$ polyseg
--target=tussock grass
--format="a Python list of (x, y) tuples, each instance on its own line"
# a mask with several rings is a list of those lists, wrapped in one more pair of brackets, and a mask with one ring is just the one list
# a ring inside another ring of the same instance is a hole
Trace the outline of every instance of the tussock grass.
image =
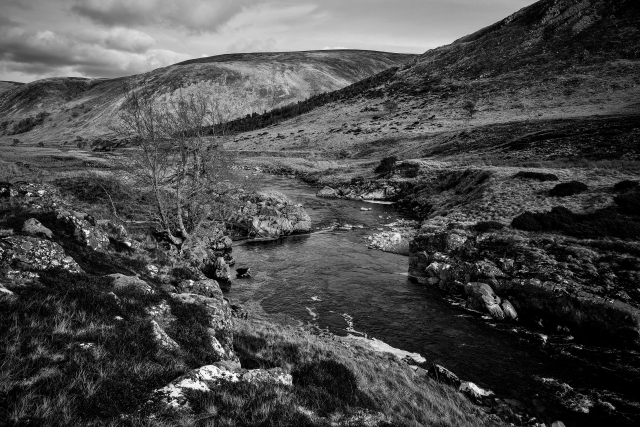
[[(353, 342), (345, 343), (340, 338), (328, 339), (299, 328), (249, 320), (234, 320), (234, 337), (236, 351), (244, 365), (267, 368), (275, 366), (291, 369), (294, 379), (294, 386), (288, 398), (282, 390), (272, 395), (263, 405), (274, 405), (281, 408), (293, 405), (307, 409), (316, 414), (327, 415), (324, 420), (315, 418), (315, 424), (302, 423), (285, 425), (325, 425), (331, 417), (336, 418), (360, 408), (383, 413), (390, 426), (471, 426), (494, 425), (496, 423), (484, 420), (479, 410), (454, 390), (431, 380), (417, 376), (410, 367), (399, 361), (393, 356), (374, 352), (365, 345)], [(212, 408), (223, 398), (218, 395), (209, 398), (207, 402)], [(247, 390), (228, 389), (226, 393), (242, 396)], [(254, 390), (250, 402), (259, 395), (266, 399), (265, 391)], [(249, 423), (248, 425), (283, 425), (271, 424)], [(219, 421), (223, 425), (234, 425)]]
[(53, 426), (78, 425), (128, 425), (120, 421), (121, 414), (133, 413), (153, 389), (162, 386), (186, 370), (179, 358), (164, 356), (157, 349), (152, 337), (150, 324), (145, 317), (145, 307), (155, 302), (157, 297), (127, 291), (120, 294), (119, 301), (107, 292), (110, 288), (109, 279), (57, 271), (42, 273), (41, 285), (15, 289), (16, 299), (0, 298), (0, 402), (0, 418), (10, 425), (49, 425)]

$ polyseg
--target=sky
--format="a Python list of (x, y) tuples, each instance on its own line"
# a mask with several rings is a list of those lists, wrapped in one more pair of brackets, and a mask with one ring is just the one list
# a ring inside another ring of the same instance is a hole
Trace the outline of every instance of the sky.
[(330, 49), (361, 49), (407, 53), (420, 53), (444, 45), (504, 18), (535, 1), (531, 0), (178, 0), (0, 0), (0, 80), (26, 82), (56, 76), (77, 76), (93, 78), (110, 78), (141, 73), (189, 59), (238, 52), (264, 52)]

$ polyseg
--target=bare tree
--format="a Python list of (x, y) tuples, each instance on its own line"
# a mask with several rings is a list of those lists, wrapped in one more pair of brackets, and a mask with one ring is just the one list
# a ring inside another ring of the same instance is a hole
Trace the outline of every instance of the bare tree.
[(223, 142), (227, 132), (226, 122), (246, 111), (251, 102), (252, 93), (230, 94), (224, 84), (211, 85), (197, 84), (179, 90), (171, 95), (154, 99), (142, 95), (136, 89), (127, 91), (118, 129), (119, 133), (131, 139), (136, 148), (130, 156), (123, 156), (122, 165), (127, 177), (131, 183), (150, 190), (154, 200), (154, 218), (171, 242), (180, 248), (207, 224), (213, 221), (224, 221), (231, 217), (230, 212), (239, 201), (248, 180), (239, 178), (231, 157), (224, 149)]

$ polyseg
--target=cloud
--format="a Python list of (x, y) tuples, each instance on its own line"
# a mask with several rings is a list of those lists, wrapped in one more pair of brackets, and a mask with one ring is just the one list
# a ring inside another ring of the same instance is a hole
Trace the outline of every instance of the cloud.
[(92, 34), (67, 34), (50, 31), (32, 31), (16, 26), (0, 29), (0, 69), (10, 72), (16, 72), (38, 76), (68, 75), (72, 74), (90, 77), (113, 77), (144, 72), (191, 58), (191, 56), (164, 49), (151, 49), (154, 40), (143, 32), (122, 29)]
[(107, 26), (120, 26), (133, 27), (143, 25), (159, 25), (183, 28), (192, 32), (216, 32), (232, 18), (249, 8), (268, 1), (268, 0), (185, 0), (180, 1), (168, 0), (137, 0), (133, 2), (128, 0), (73, 0), (72, 11), (99, 24)]
[(264, 40), (254, 39), (250, 41), (242, 38), (227, 47), (227, 53), (243, 53), (266, 52), (275, 52), (277, 44), (275, 40), (271, 38)]

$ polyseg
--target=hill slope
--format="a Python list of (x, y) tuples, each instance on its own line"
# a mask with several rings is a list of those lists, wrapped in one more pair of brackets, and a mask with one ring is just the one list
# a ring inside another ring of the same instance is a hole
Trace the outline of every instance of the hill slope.
[[(640, 75), (640, 3), (630, 0), (612, 2), (599, 0), (542, 0), (495, 24), (440, 48), (429, 50), (414, 61), (386, 74), (377, 85), (347, 96), (270, 130), (266, 138), (259, 130), (242, 136), (229, 146), (242, 150), (297, 150), (326, 151), (356, 157), (394, 153), (404, 157), (474, 155), (549, 158), (585, 155), (599, 157), (638, 156)], [(468, 101), (475, 103), (473, 114), (462, 107)], [(576, 140), (590, 150), (575, 149)], [(520, 141), (516, 150), (511, 149), (514, 141)]]
[(17, 137), (30, 141), (58, 141), (70, 139), (77, 135), (88, 137), (107, 133), (123, 99), (124, 85), (129, 85), (154, 96), (170, 95), (180, 87), (196, 83), (212, 86), (216, 81), (222, 81), (230, 91), (254, 90), (258, 100), (252, 108), (259, 112), (304, 99), (318, 93), (336, 90), (369, 76), (412, 59), (414, 55), (352, 50), (300, 52), (243, 54), (224, 55), (187, 61), (139, 75), (113, 79), (55, 78), (41, 80), (26, 84), (12, 86), (9, 82), (0, 86), (0, 121), (11, 121), (8, 133), (12, 133), (15, 125), (22, 119), (35, 116), (42, 111), (48, 113), (44, 123)]

